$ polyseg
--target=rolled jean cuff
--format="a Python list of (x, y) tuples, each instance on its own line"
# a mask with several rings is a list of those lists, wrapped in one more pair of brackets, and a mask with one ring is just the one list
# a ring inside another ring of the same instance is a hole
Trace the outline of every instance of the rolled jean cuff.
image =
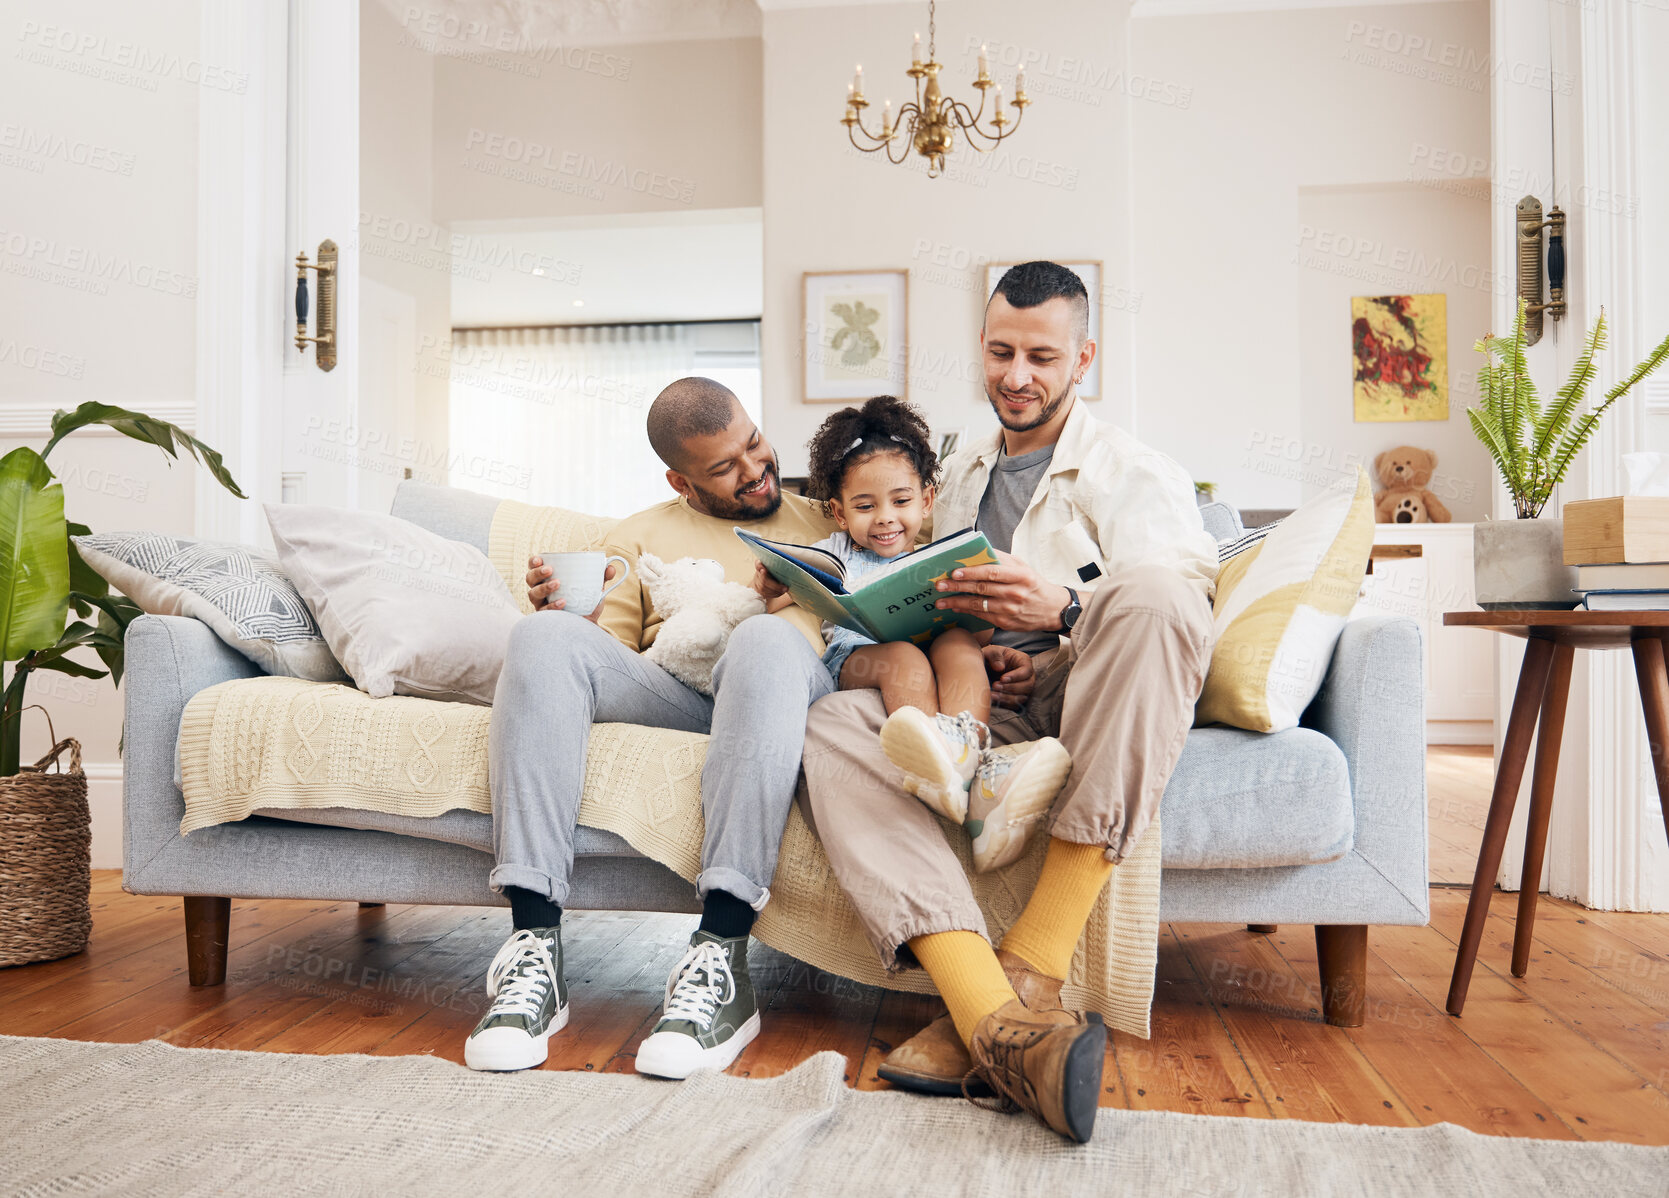
[(762, 911), (771, 896), (768, 888), (760, 886), (738, 871), (727, 867), (714, 867), (701, 871), (696, 881), (697, 894), (704, 900), (709, 892), (716, 889), (724, 891), (747, 903), (756, 912)]
[(568, 881), (556, 878), (546, 872), (532, 867), (512, 864), (501, 864), (494, 867), (489, 876), (489, 885), (497, 893), (501, 894), (506, 886), (513, 886), (542, 896), (557, 906), (565, 906), (570, 888)]

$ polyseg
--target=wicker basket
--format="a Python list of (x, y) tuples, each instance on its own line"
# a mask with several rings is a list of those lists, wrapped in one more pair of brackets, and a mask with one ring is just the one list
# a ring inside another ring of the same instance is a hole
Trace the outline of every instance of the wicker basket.
[[(57, 959), (84, 950), (90, 933), (90, 826), (86, 778), (81, 766), (79, 743), (71, 737), (58, 742), (33, 766), (22, 766), (18, 774), (0, 779), (0, 967)], [(70, 753), (67, 772), (57, 760), (66, 749)], [(57, 765), (57, 772), (47, 773), (48, 765)]]

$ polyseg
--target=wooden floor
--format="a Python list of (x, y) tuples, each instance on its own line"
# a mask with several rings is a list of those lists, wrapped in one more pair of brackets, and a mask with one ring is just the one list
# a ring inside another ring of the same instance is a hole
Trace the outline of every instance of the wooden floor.
[[(1435, 886), (1428, 928), (1375, 928), (1370, 934), (1367, 1022), (1361, 1029), (1333, 1029), (1320, 1022), (1313, 935), (1299, 925), (1265, 936), (1213, 924), (1163, 927), (1151, 1041), (1114, 1035), (1105, 1075), (1104, 1106), (1394, 1125), (1450, 1121), (1489, 1134), (1669, 1144), (1669, 917), (1597, 913), (1543, 898), (1530, 974), (1518, 981), (1507, 972), (1515, 895), (1496, 896), (1464, 1019), (1442, 1011), (1466, 897), (1462, 889)], [(87, 952), (58, 962), (0, 970), (0, 1033), (109, 1041), (160, 1038), (179, 1045), (316, 1053), (430, 1054), (461, 1061), (463, 1039), (485, 1007), (484, 970), (508, 928), (500, 910), (254, 901), (234, 903), (229, 977), (223, 988), (193, 989), (186, 983), (180, 901), (125, 895), (114, 871), (94, 878), (94, 936)], [(659, 1010), (665, 978), (688, 938), (689, 916), (575, 912), (564, 923), (573, 1020), (552, 1042), (550, 1068), (624, 1071)], [(773, 1076), (821, 1049), (845, 1054), (850, 1083), (872, 1089), (879, 1058), (936, 1012), (937, 1001), (861, 987), (756, 946), (752, 972), (765, 1009), (763, 1033), (734, 1066), (741, 1075)], [(1432, 794), (1458, 835), (1470, 826), (1460, 808), (1488, 792), (1488, 753), (1433, 751)], [(1465, 847), (1441, 848), (1434, 830), (1434, 864)]]
[(1492, 749), (1488, 746), (1432, 746), (1427, 754), (1429, 878), (1433, 883), (1471, 885), (1488, 808), (1493, 764)]

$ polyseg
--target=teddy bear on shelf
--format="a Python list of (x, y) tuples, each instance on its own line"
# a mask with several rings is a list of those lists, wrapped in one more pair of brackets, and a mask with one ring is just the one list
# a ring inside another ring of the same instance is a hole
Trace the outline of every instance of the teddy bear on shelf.
[(1376, 499), (1375, 512), (1377, 522), (1394, 523), (1450, 522), (1451, 513), (1426, 486), (1438, 461), (1436, 455), (1429, 450), (1403, 446), (1380, 453), (1374, 460), (1375, 472), (1384, 488)]
[(712, 693), (713, 672), (733, 629), (744, 620), (765, 611), (765, 603), (753, 589), (740, 583), (726, 582), (722, 565), (715, 560), (684, 557), (670, 563), (646, 552), (639, 557), (638, 568), (643, 585), (657, 614), (663, 619), (654, 642), (643, 656), (704, 695)]

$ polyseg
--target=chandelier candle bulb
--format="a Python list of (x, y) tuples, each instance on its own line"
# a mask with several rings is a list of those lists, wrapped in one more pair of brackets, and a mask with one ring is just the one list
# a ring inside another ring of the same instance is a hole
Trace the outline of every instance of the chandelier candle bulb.
[(912, 56), (912, 64), (918, 67), (921, 63), (921, 38), (918, 31), (914, 36), (914, 42)]
[(1018, 69), (1015, 87), (1015, 94), (1017, 97), (1023, 94), (1025, 89), (1025, 69), (1022, 64)]
[(986, 45), (982, 43), (979, 54), (978, 63), (978, 74), (981, 79), (988, 77), (988, 49)]
[(854, 85), (855, 91), (858, 96), (862, 96), (863, 86), (863, 69), (860, 63), (856, 68)]

